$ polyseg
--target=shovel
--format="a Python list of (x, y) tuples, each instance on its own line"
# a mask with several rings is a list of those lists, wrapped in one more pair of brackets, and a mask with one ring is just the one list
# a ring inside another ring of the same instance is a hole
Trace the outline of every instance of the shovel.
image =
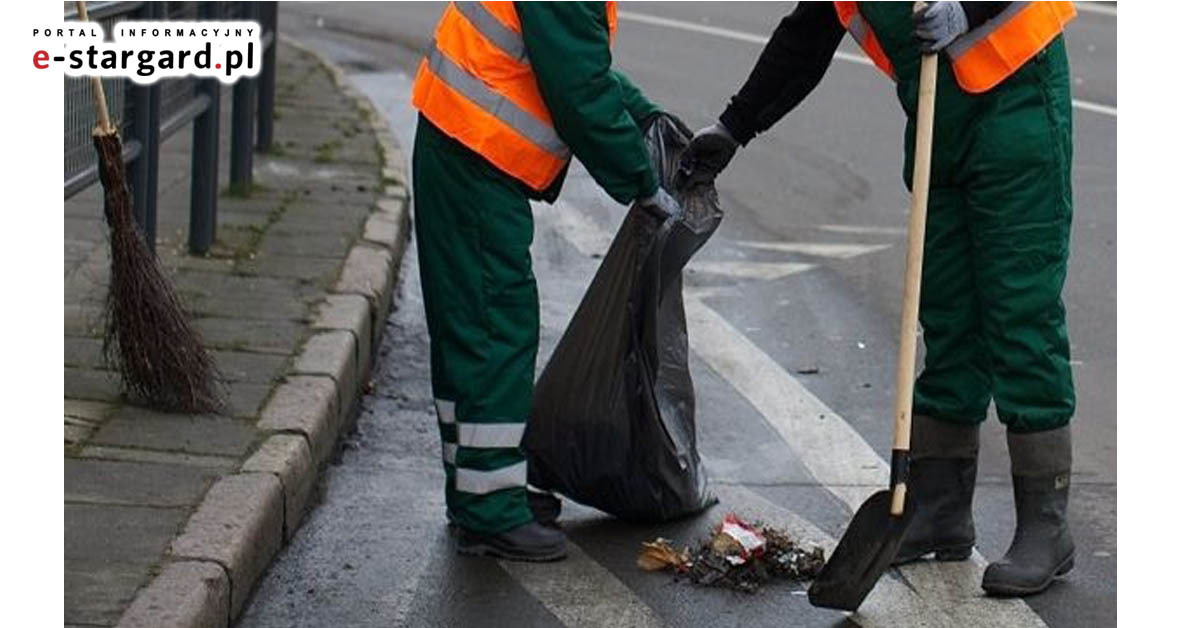
[(914, 167), (908, 245), (894, 411), (895, 419), (889, 490), (879, 491), (866, 500), (854, 516), (840, 542), (808, 591), (808, 598), (815, 606), (852, 611), (856, 610), (894, 559), (913, 515), (913, 504), (906, 504), (911, 428), (911, 411), (915, 370), (917, 319), (921, 279), (932, 142), (932, 129), (937, 72), (937, 54), (923, 55), (920, 71)]

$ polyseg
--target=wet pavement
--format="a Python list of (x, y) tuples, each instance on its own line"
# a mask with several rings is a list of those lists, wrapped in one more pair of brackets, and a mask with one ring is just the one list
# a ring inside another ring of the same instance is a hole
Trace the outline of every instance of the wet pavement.
[[(570, 503), (564, 514), (571, 556), (560, 564), (533, 566), (455, 556), (445, 523), (437, 435), (428, 382), (427, 347), (413, 252), (406, 258), (372, 389), (339, 461), (323, 474), (322, 501), (261, 584), (240, 626), (357, 626), (592, 625), (673, 626), (997, 625), (1104, 626), (1116, 622), (1116, 116), (1076, 107), (1075, 222), (1067, 299), (1079, 400), (1071, 520), (1079, 550), (1075, 572), (1048, 592), (1026, 602), (983, 599), (977, 580), (984, 561), (1001, 555), (1011, 537), (1013, 516), (1003, 431), (993, 417), (985, 427), (975, 511), (980, 545), (975, 561), (953, 565), (922, 564), (891, 571), (857, 616), (813, 608), (797, 587), (770, 585), (754, 596), (694, 586), (637, 570), (639, 542), (661, 536), (691, 544), (727, 511), (784, 525), (811, 540), (832, 545), (861, 498), (882, 485), (890, 439), (890, 412), (907, 196), (899, 180), (902, 121), (888, 82), (871, 68), (841, 59), (804, 105), (741, 153), (719, 184), (726, 222), (689, 268), (686, 279), (700, 447), (722, 503), (701, 517), (663, 525), (632, 525)], [(791, 5), (773, 3), (637, 4), (622, 8), (659, 19), (624, 19), (617, 41), (616, 62), (646, 93), (696, 128), (708, 123), (748, 72), (761, 46), (727, 33), (766, 34)], [(441, 10), (441, 4), (311, 4), (284, 6), (280, 25), (336, 61), (389, 118), (403, 145), (412, 144), (407, 77)], [(576, 163), (558, 205), (535, 207), (537, 226), (533, 254), (541, 295), (543, 328), (539, 367), (553, 349), (625, 209), (608, 200)], [(1115, 109), (1115, 17), (1083, 11), (1068, 35), (1077, 98)], [(837, 449), (812, 446), (829, 433)], [(704, 33), (694, 26), (725, 29), (726, 35)]]

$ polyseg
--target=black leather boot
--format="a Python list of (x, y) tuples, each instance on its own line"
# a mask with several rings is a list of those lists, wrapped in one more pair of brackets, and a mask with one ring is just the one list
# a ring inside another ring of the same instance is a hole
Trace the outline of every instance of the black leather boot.
[(546, 562), (566, 558), (566, 535), (560, 530), (533, 521), (498, 534), (486, 535), (463, 529), (459, 533), (458, 552), (465, 555), (488, 556), (511, 560), (534, 562)]
[(903, 539), (893, 564), (897, 565), (918, 560), (931, 553), (938, 561), (960, 561), (969, 558), (974, 547), (975, 534), (972, 510), (973, 494), (976, 480), (979, 426), (941, 421), (916, 414), (913, 419), (912, 458), (909, 482), (909, 496), (915, 508), (914, 518)]
[(1066, 520), (1072, 456), (1069, 426), (1053, 430), (1022, 434), (1008, 433), (1008, 443), (1012, 469), (1017, 525), (1013, 541), (1004, 557), (988, 566), (983, 576), (982, 587), (989, 594), (1001, 596), (1024, 596), (1039, 593), (1048, 588), (1056, 577), (1067, 573), (1074, 567), (1075, 547)]

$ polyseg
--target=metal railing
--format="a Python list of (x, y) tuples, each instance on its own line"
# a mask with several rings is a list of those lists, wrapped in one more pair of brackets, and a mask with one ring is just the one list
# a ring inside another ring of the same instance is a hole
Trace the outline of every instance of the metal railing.
[[(191, 123), (192, 127), (191, 184), (188, 249), (193, 254), (203, 254), (210, 249), (216, 234), (217, 216), (221, 86), (217, 79), (184, 78), (162, 79), (151, 85), (139, 85), (128, 79), (107, 78), (103, 81), (109, 108), (120, 127), (135, 216), (148, 245), (153, 251), (157, 232), (158, 160), (160, 143)], [(254, 150), (267, 151), (272, 148), (278, 2), (88, 2), (89, 19), (102, 25), (107, 34), (119, 20), (251, 20), (259, 22), (262, 30), (262, 69), (257, 77), (239, 79), (232, 88), (232, 109), (229, 188), (236, 194), (250, 191)], [(68, 199), (98, 181), (98, 169), (91, 134), (96, 122), (89, 81), (84, 77), (64, 77), (64, 199)], [(65, 10), (64, 20), (78, 19), (75, 10)]]

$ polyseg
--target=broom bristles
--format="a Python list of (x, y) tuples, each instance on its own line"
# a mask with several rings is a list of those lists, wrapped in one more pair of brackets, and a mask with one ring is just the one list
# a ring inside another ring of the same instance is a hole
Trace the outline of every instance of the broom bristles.
[(131, 199), (126, 186), (120, 136), (114, 133), (95, 133), (94, 142), (100, 158), (100, 177), (105, 193), (105, 215), (110, 229), (111, 271), (104, 313), (105, 317), (103, 351), (106, 362), (119, 374), (126, 393), (153, 408), (172, 412), (199, 413), (218, 411), (222, 405), (215, 364), (194, 330), (174, 290), (154, 255), (146, 244), (133, 220)]

